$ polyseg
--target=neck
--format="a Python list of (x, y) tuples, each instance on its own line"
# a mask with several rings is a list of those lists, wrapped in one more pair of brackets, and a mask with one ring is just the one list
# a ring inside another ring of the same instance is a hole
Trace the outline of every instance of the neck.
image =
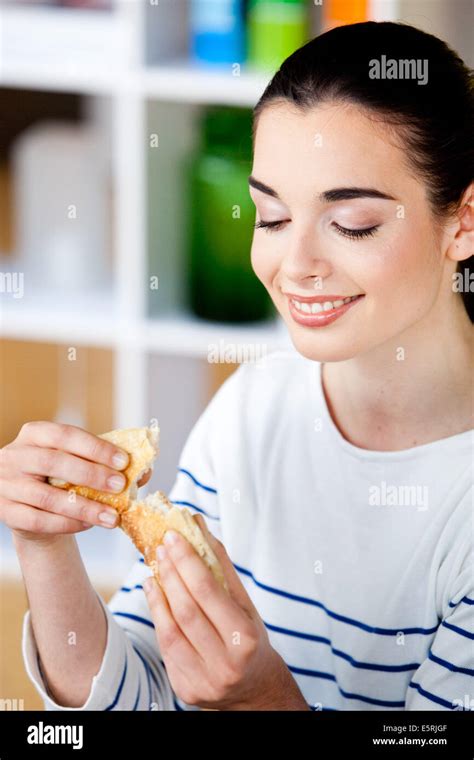
[(344, 436), (356, 445), (370, 449), (393, 450), (408, 448), (462, 432), (472, 427), (474, 398), (472, 388), (473, 363), (473, 328), (461, 300), (457, 299), (455, 304), (451, 303), (444, 309), (439, 307), (430, 311), (425, 318), (383, 344), (364, 354), (342, 362), (324, 364), (323, 382), (329, 408), (336, 424)]

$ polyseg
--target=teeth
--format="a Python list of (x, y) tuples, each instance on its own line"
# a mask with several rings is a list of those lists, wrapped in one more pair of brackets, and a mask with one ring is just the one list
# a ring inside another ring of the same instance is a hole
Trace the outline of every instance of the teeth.
[(338, 299), (334, 301), (319, 302), (315, 302), (311, 304), (306, 302), (300, 302), (294, 299), (291, 299), (296, 308), (306, 314), (314, 314), (335, 309), (340, 307), (344, 304), (346, 304), (358, 297), (357, 295), (342, 299)]

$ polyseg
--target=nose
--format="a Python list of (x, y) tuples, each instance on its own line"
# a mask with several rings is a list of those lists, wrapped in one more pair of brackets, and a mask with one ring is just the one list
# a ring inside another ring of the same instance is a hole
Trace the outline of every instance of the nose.
[(292, 236), (288, 238), (288, 244), (281, 262), (280, 270), (282, 277), (282, 281), (289, 283), (299, 283), (312, 278), (316, 278), (323, 280), (328, 277), (332, 272), (332, 266), (329, 259), (322, 254), (318, 248), (318, 244), (313, 233), (309, 232), (298, 232), (295, 230)]

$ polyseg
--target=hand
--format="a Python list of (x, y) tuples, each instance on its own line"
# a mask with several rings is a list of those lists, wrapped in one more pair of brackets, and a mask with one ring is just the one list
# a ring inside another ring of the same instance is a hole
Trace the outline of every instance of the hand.
[(173, 530), (167, 533), (176, 536), (176, 543), (166, 542), (166, 558), (158, 559), (160, 584), (151, 576), (144, 585), (157, 636), (159, 649), (164, 661), (171, 685), (176, 695), (186, 703), (205, 708), (225, 710), (309, 710), (308, 706), (283, 660), (271, 646), (265, 626), (241, 582), (223, 545), (207, 529), (204, 519), (199, 515), (194, 515), (221, 564), (229, 587), (230, 595), (223, 589), (189, 542)]
[[(119, 471), (126, 467), (129, 459), (128, 454), (110, 443), (78, 427), (49, 422), (38, 421), (24, 424), (16, 439), (0, 450), (0, 521), (10, 527), (15, 537), (23, 539), (46, 542), (52, 541), (59, 536), (83, 531), (92, 526), (113, 527), (117, 521), (116, 511), (76, 494), (73, 501), (67, 491), (53, 487), (46, 482), (48, 475), (73, 483), (115, 493), (120, 492), (126, 485), (125, 478)], [(114, 488), (107, 480), (112, 476), (119, 479)], [(108, 514), (110, 522), (104, 522), (103, 516)], [(119, 454), (123, 460), (114, 459)]]

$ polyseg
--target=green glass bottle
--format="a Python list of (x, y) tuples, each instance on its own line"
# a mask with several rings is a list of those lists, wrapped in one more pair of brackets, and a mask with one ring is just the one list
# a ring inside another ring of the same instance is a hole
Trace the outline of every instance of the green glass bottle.
[(310, 23), (307, 0), (250, 0), (248, 11), (247, 25), (248, 33), (248, 64), (264, 71), (275, 72), (284, 60), (296, 50), (310, 40)]
[(251, 139), (252, 115), (250, 110), (230, 107), (211, 107), (204, 112), (201, 134), (201, 146), (188, 164), (187, 169), (189, 191), (188, 286), (190, 309), (199, 317), (210, 320), (226, 322), (247, 322), (265, 319), (271, 312), (271, 299), (251, 268), (250, 254), (255, 218), (255, 208), (248, 191), (248, 177), (251, 172)]

